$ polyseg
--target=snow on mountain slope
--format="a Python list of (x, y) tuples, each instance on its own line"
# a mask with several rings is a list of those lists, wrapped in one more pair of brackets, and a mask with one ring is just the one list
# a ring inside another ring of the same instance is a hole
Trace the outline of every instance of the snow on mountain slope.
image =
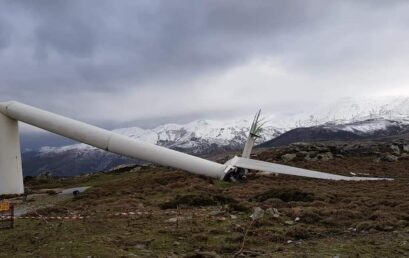
[(399, 127), (400, 123), (399, 122), (381, 119), (371, 119), (361, 122), (357, 122), (349, 124), (341, 125), (340, 125), (336, 127), (338, 130), (347, 131), (358, 134), (372, 134), (379, 131), (385, 131), (392, 127)]
[[(114, 130), (114, 132), (142, 141), (156, 144), (188, 153), (196, 155), (204, 155), (216, 152), (222, 152), (242, 149), (245, 143), (251, 122), (250, 120), (239, 120), (227, 122), (206, 120), (198, 120), (184, 125), (174, 124), (166, 124), (153, 129), (142, 129), (138, 127), (125, 128)], [(110, 153), (104, 151), (85, 144), (75, 144), (73, 145), (58, 147), (43, 147), (38, 151), (32, 151), (23, 153), (23, 168), (25, 175), (36, 175), (44, 171), (50, 171), (55, 175), (66, 176), (77, 175), (84, 172), (108, 170), (121, 164), (137, 163), (141, 161), (124, 157)], [(267, 125), (260, 140), (262, 142), (275, 137), (282, 133), (278, 128)]]
[[(397, 121), (403, 124), (409, 124), (409, 97), (403, 96), (397, 97), (359, 98), (344, 98), (324, 106), (319, 106), (305, 112), (291, 116), (279, 118), (275, 116), (266, 116), (268, 122), (265, 126), (260, 143), (271, 139), (289, 130), (300, 127), (305, 127), (322, 125), (327, 123), (334, 124), (345, 124), (368, 120), (373, 120), (370, 124), (350, 126), (345, 130), (355, 131), (366, 130), (379, 130), (387, 127), (386, 121)], [(125, 128), (114, 130), (114, 132), (139, 140), (171, 148), (182, 150), (191, 153), (202, 154), (205, 149), (211, 146), (218, 147), (229, 147), (232, 149), (241, 147), (244, 143), (251, 123), (251, 119), (238, 119), (227, 121), (205, 120), (197, 120), (184, 125), (178, 124), (167, 124), (159, 126), (153, 129), (144, 129), (137, 127)], [(86, 151), (94, 148), (84, 144), (77, 144), (73, 145), (60, 147), (44, 147), (40, 149), (40, 153), (46, 153), (55, 152), (59, 153), (72, 150)]]
[[(184, 125), (174, 124), (168, 124), (157, 127), (153, 129), (143, 129), (138, 127), (134, 127), (118, 129), (112, 131), (138, 140), (171, 148), (183, 150), (190, 153), (199, 154), (204, 154), (206, 148), (228, 147), (230, 149), (235, 149), (241, 147), (245, 142), (251, 122), (252, 121), (243, 119), (239, 120), (226, 122), (207, 120), (198, 120)], [(76, 144), (72, 145), (59, 147), (42, 147), (39, 152), (43, 154), (52, 153), (60, 153), (73, 150), (84, 151), (88, 151), (96, 148), (83, 144)], [(279, 135), (282, 131), (278, 128), (268, 125), (266, 125), (261, 137), (258, 141), (262, 142)]]
[(409, 124), (409, 97), (405, 96), (394, 96), (390, 97), (357, 98), (344, 98), (332, 103), (315, 107), (311, 109), (306, 108), (306, 111), (293, 116), (277, 119), (278, 123), (273, 124), (277, 127), (287, 129), (283, 131), (300, 127), (318, 126), (326, 123), (339, 124), (343, 124), (350, 123), (372, 119), (384, 119), (398, 121), (405, 124)]

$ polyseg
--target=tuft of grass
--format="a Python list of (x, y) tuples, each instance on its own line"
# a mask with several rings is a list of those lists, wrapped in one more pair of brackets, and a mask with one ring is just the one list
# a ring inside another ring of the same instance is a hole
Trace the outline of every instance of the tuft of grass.
[(256, 195), (251, 199), (261, 202), (265, 201), (272, 198), (276, 198), (281, 200), (285, 202), (311, 202), (315, 200), (315, 196), (314, 193), (306, 192), (296, 188), (278, 188), (276, 189), (271, 189), (262, 193)]
[(231, 198), (220, 195), (215, 195), (203, 193), (197, 194), (177, 195), (173, 200), (159, 204), (160, 208), (165, 209), (175, 209), (179, 206), (196, 207), (211, 206), (229, 204), (237, 205), (232, 207), (234, 207), (239, 209), (244, 207), (242, 207), (237, 204), (237, 201)]

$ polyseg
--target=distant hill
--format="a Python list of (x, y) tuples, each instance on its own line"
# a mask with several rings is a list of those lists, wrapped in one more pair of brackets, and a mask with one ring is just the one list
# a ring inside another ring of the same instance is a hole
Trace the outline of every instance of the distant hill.
[(297, 128), (284, 133), (273, 139), (260, 144), (258, 147), (273, 147), (289, 145), (289, 144), (297, 142), (337, 141), (344, 141), (368, 139), (374, 139), (382, 137), (395, 136), (409, 132), (409, 125), (401, 122), (382, 119), (372, 119), (368, 120), (340, 125), (332, 124), (302, 128)]

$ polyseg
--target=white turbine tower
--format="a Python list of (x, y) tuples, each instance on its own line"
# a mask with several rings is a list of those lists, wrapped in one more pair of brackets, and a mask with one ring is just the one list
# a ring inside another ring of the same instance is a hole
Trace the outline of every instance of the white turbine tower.
[[(333, 180), (383, 180), (387, 178), (348, 177), (302, 169), (249, 159), (249, 157), (234, 157), (225, 164), (221, 164), (152, 144), (143, 142), (106, 130), (81, 122), (58, 115), (39, 109), (14, 101), (0, 103), (0, 194), (22, 194), (24, 190), (17, 120), (31, 125), (104, 150), (118, 154), (148, 161), (160, 165), (172, 167), (196, 174), (216, 178), (223, 180), (231, 179), (235, 180), (240, 179), (241, 175), (240, 171), (244, 169), (254, 169), (274, 173)], [(250, 142), (251, 148), (255, 144)]]

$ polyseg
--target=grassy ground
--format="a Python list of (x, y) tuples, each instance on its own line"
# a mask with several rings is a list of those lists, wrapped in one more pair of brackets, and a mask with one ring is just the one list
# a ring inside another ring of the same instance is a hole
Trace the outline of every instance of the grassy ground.
[[(292, 165), (346, 174), (350, 172), (366, 173), (379, 176), (389, 176), (399, 178), (392, 182), (338, 182), (281, 176), (277, 177), (251, 176), (245, 183), (231, 183), (203, 178), (166, 168), (145, 168), (137, 172), (124, 172), (98, 175), (62, 181), (27, 183), (34, 189), (56, 187), (93, 186), (79, 197), (69, 200), (63, 200), (51, 208), (40, 209), (37, 213), (49, 216), (85, 215), (90, 217), (84, 220), (53, 221), (17, 219), (15, 229), (0, 231), (0, 257), (234, 257), (241, 248), (245, 234), (244, 248), (241, 256), (250, 257), (409, 257), (409, 199), (408, 160), (391, 163), (375, 163), (371, 157), (361, 157), (312, 162), (296, 161)], [(250, 216), (256, 206), (266, 211), (262, 217), (252, 222)], [(259, 158), (266, 160), (275, 160), (274, 152), (259, 153)], [(140, 212), (127, 218), (113, 215), (118, 212)], [(270, 208), (277, 208), (279, 215), (270, 212)]]

